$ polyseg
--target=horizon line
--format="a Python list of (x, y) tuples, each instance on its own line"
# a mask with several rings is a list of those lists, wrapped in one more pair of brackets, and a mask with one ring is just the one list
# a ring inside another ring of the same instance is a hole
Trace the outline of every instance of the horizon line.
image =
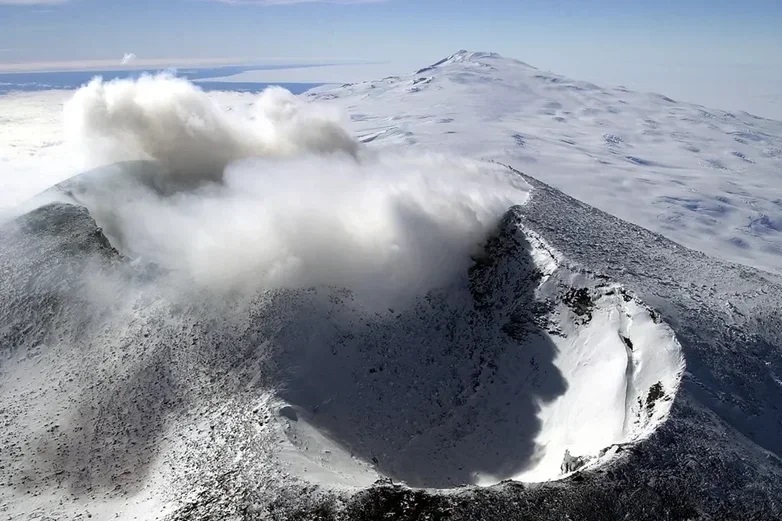
[(341, 59), (318, 59), (294, 57), (270, 57), (254, 58), (230, 57), (228, 58), (156, 58), (136, 59), (129, 63), (123, 64), (121, 59), (61, 60), (26, 62), (0, 62), (0, 73), (5, 74), (47, 72), (73, 72), (101, 70), (133, 71), (144, 70), (149, 68), (172, 69), (184, 67), (235, 66), (251, 67), (272, 66), (291, 68), (304, 68), (325, 67), (343, 65), (362, 65), (387, 63), (387, 61), (361, 61)]

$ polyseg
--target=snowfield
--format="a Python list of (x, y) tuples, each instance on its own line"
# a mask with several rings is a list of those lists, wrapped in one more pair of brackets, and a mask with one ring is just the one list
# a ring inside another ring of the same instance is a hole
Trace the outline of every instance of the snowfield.
[(729, 113), (673, 100), (662, 95), (633, 92), (621, 87), (607, 88), (559, 76), (495, 54), (462, 51), (412, 75), (354, 84), (309, 94), (312, 99), (336, 105), (350, 114), (351, 128), (361, 140), (375, 147), (396, 147), (451, 152), (508, 163), (574, 197), (618, 217), (661, 234), (684, 245), (730, 261), (743, 263), (780, 273), (782, 265), (782, 123), (745, 113)]
[[(776, 519), (782, 516), (782, 279), (780, 273), (780, 139), (782, 124), (744, 114), (728, 115), (660, 97), (575, 82), (493, 54), (460, 52), (410, 76), (318, 90), (301, 99), (276, 88), (258, 96), (234, 93), (205, 94), (188, 82), (167, 76), (89, 84), (65, 102), (65, 132), (34, 130), (52, 120), (56, 105), (14, 94), (0, 101), (20, 108), (0, 150), (16, 174), (0, 225), (0, 513), (13, 520), (40, 519), (340, 519)], [(76, 166), (99, 168), (72, 178), (65, 173)], [(26, 192), (56, 183), (27, 201)]]

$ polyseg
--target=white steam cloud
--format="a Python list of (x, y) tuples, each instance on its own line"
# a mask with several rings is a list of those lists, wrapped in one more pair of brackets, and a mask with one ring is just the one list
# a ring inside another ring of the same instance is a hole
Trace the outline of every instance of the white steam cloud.
[(278, 88), (268, 89), (247, 106), (246, 114), (225, 111), (189, 82), (166, 75), (105, 83), (97, 79), (78, 92), (65, 108), (68, 133), (96, 163), (148, 158), (161, 165), (160, 176), (172, 191), (134, 180), (127, 167), (123, 182), (88, 188), (79, 196), (120, 249), (132, 256), (152, 261), (212, 289), (248, 289), (323, 286), (347, 287), (378, 303), (418, 294), (463, 275), (474, 253), (508, 207), (526, 201), (527, 184), (500, 167), (451, 157), (362, 151), (342, 125), (341, 116)]
[(146, 159), (158, 161), (175, 183), (192, 183), (207, 180), (219, 180), (225, 167), (235, 160), (249, 157), (292, 156), (307, 152), (337, 152), (356, 153), (357, 145), (343, 127), (338, 114), (313, 107), (282, 88), (271, 88), (264, 91), (252, 105), (245, 117), (227, 113), (205, 93), (186, 80), (163, 74), (156, 76), (143, 76), (137, 80), (117, 80), (105, 82), (98, 78), (79, 90), (65, 106), (65, 124), (66, 138), (84, 152), (87, 165), (92, 166), (125, 160)]

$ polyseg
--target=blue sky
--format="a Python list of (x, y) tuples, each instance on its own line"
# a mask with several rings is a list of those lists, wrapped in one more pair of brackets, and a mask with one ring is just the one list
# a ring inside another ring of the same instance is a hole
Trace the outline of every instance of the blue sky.
[[(274, 58), (284, 61), (364, 60), (385, 61), (402, 72), (431, 62), (462, 48), (495, 51), (549, 70), (586, 80), (678, 94), (690, 83), (700, 90), (715, 82), (740, 82), (763, 87), (747, 96), (777, 96), (772, 87), (782, 81), (782, 0), (416, 0), (394, 0), (359, 2), (265, 2), (202, 0), (0, 0), (0, 64), (62, 61), (119, 60), (125, 51), (135, 53), (140, 61), (161, 58), (247, 60), (263, 62)], [(740, 96), (740, 85), (732, 89)]]

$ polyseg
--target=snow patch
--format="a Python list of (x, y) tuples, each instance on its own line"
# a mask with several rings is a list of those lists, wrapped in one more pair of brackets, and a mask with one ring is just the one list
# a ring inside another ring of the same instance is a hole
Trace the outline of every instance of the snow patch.
[(655, 314), (617, 286), (608, 286), (597, 290), (588, 297), (591, 303), (586, 311), (560, 304), (561, 318), (557, 325), (563, 334), (553, 339), (559, 350), (555, 364), (562, 372), (568, 384), (567, 392), (551, 404), (542, 404), (539, 416), (543, 426), (537, 438), (540, 457), (536, 464), (514, 478), (523, 481), (545, 481), (561, 475), (564, 454), (570, 454), (591, 465), (600, 464), (610, 448), (636, 442), (650, 435), (667, 417), (679, 384), (684, 365), (681, 349), (671, 328), (655, 319)]

